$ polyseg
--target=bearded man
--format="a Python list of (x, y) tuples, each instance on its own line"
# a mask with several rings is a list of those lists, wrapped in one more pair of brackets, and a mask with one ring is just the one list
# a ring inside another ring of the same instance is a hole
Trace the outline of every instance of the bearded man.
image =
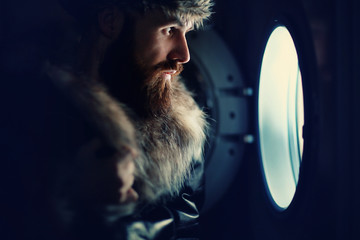
[[(54, 126), (62, 138), (57, 140), (55, 153), (57, 173), (54, 178), (53, 207), (63, 237), (79, 239), (87, 238), (116, 239), (181, 239), (198, 237), (197, 229), (199, 213), (196, 205), (201, 204), (202, 149), (205, 141), (207, 125), (204, 114), (199, 108), (179, 77), (183, 67), (190, 59), (186, 38), (188, 32), (201, 26), (211, 14), (212, 0), (90, 0), (61, 0), (62, 5), (84, 27), (75, 60), (70, 64), (47, 64), (46, 72), (60, 93), (66, 97), (66, 107), (59, 107), (65, 111), (56, 112), (56, 122), (67, 127)], [(52, 105), (50, 112), (54, 112)]]

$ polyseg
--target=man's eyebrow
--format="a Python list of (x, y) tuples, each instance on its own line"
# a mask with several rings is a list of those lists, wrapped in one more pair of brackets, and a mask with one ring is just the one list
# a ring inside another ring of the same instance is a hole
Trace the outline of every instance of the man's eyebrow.
[(179, 19), (177, 19), (173, 18), (175, 19), (171, 19), (167, 22), (166, 26), (167, 25), (175, 24), (181, 27), (188, 27), (188, 31), (194, 30), (194, 27), (193, 22), (192, 24), (189, 20), (188, 22), (182, 21)]

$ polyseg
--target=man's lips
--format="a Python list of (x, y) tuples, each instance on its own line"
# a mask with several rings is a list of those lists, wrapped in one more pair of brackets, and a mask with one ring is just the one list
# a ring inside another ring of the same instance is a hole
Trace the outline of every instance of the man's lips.
[(170, 81), (173, 75), (175, 75), (177, 71), (175, 70), (166, 70), (162, 72), (162, 75), (165, 80)]
[(173, 75), (178, 71), (175, 70), (167, 70), (163, 71), (164, 74), (168, 74)]

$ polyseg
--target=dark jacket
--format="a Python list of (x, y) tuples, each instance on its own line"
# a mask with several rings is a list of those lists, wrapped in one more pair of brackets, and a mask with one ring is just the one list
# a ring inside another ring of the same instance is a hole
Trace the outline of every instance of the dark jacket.
[[(76, 194), (76, 175), (80, 164), (76, 158), (76, 153), (82, 145), (95, 137), (99, 137), (99, 132), (84, 116), (63, 91), (56, 87), (48, 77), (42, 77), (25, 96), (29, 100), (23, 104), (31, 114), (25, 127), (26, 131), (18, 144), (19, 152), (12, 155), (13, 159), (22, 163), (26, 162), (25, 166), (20, 166), (21, 172), (25, 172), (13, 182), (13, 187), (21, 188), (14, 198), (18, 202), (12, 201), (10, 209), (17, 209), (15, 214), (18, 221), (10, 221), (6, 224), (10, 227), (3, 234), (10, 237), (19, 236), (13, 239), (177, 239), (198, 239), (199, 209), (203, 200), (202, 181), (203, 177), (203, 162), (194, 163), (192, 174), (186, 183), (179, 196), (151, 204), (144, 203), (137, 207), (136, 211), (130, 215), (112, 220), (104, 206), (86, 205), (86, 199), (79, 198)], [(11, 165), (10, 170), (15, 170), (16, 165)], [(25, 201), (18, 201), (22, 196)], [(66, 210), (70, 204), (71, 211)], [(37, 96), (31, 99), (32, 95)]]

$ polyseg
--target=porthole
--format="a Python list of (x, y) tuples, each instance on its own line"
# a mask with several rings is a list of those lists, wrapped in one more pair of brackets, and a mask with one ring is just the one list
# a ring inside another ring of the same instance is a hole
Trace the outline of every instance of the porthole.
[(271, 200), (275, 207), (280, 210), (285, 210), (290, 205), (295, 193), (299, 177), (299, 171), (302, 159), (303, 147), (304, 104), (303, 97), (302, 77), (298, 61), (297, 51), (292, 37), (286, 26), (280, 25), (273, 30), (268, 39), (263, 56), (260, 73), (258, 99), (258, 123), (259, 145), (260, 155), (265, 183)]

